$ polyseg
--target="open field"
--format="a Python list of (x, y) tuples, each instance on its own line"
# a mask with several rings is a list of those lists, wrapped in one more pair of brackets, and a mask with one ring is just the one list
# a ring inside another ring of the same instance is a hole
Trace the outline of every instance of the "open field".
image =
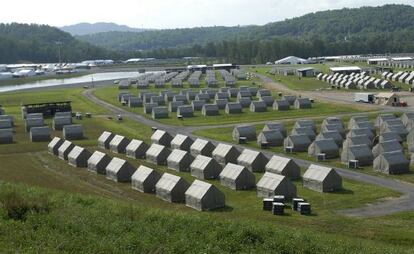
[[(286, 111), (273, 111), (269, 106), (267, 112), (260, 112), (258, 113), (252, 112), (247, 108), (243, 109), (243, 113), (230, 115), (226, 114), (224, 110), (220, 110), (220, 116), (203, 116), (200, 111), (194, 111), (194, 117), (181, 120), (177, 119), (176, 113), (170, 113), (169, 118), (156, 120), (162, 123), (171, 125), (194, 126), (216, 125), (225, 124), (230, 124), (246, 122), (257, 122), (269, 120), (289, 119), (294, 118), (318, 116), (357, 112), (361, 111), (355, 106), (334, 105), (320, 102), (313, 103), (313, 109), (301, 109), (299, 110), (293, 109)], [(111, 104), (118, 106), (120, 105), (117, 98), (119, 92), (129, 92), (132, 94), (138, 95), (140, 90), (133, 88), (126, 90), (119, 90), (116, 86), (101, 88), (94, 91), (94, 95), (103, 100)], [(147, 118), (151, 118), (151, 115), (144, 114), (142, 107), (138, 108), (134, 108), (124, 107), (128, 111), (142, 115)], [(148, 89), (148, 91), (159, 92), (166, 89)], [(276, 91), (274, 91), (273, 96), (277, 98)], [(179, 89), (171, 89), (174, 91), (179, 91)], [(232, 101), (236, 101), (236, 99), (232, 97)]]

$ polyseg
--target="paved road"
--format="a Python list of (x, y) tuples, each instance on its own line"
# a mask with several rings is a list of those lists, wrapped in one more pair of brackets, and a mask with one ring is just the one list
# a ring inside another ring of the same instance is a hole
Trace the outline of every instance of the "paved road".
[[(398, 198), (385, 200), (381, 200), (376, 203), (367, 205), (363, 207), (359, 208), (338, 211), (338, 213), (349, 216), (362, 217), (368, 217), (388, 215), (396, 212), (409, 211), (414, 210), (414, 185), (409, 183), (399, 181), (383, 177), (369, 175), (355, 171), (339, 168), (335, 168), (340, 175), (345, 178), (386, 188), (402, 193), (402, 196)], [(99, 99), (93, 95), (93, 90), (84, 90), (83, 95), (93, 102), (107, 109), (115, 115), (121, 114), (122, 116), (145, 125), (162, 129), (174, 135), (180, 133), (196, 139), (198, 137), (192, 134), (194, 129), (191, 127), (173, 126), (165, 125), (159, 122), (148, 119), (142, 116), (128, 111)], [(308, 167), (312, 162), (299, 159), (293, 159), (302, 167)], [(261, 150), (266, 156), (270, 157), (275, 154), (264, 150)], [(236, 145), (239, 150), (243, 150), (244, 146)], [(216, 144), (219, 142), (209, 139), (211, 141)], [(287, 155), (279, 154), (281, 156), (285, 156)]]

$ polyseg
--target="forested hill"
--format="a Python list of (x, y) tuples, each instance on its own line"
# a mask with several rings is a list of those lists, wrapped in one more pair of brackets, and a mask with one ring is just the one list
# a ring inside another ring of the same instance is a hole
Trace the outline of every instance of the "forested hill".
[(60, 44), (61, 50), (62, 60), (66, 62), (80, 61), (88, 59), (109, 58), (116, 56), (114, 52), (94, 46), (86, 42), (79, 41), (69, 34), (54, 27), (44, 25), (24, 24), (13, 23), (9, 24), (0, 24), (0, 63), (15, 63), (20, 61), (43, 62), (58, 62), (58, 47)]
[[(387, 5), (379, 7), (364, 7), (356, 9), (346, 9), (318, 12), (279, 22), (272, 23), (262, 26), (232, 27), (217, 27), (182, 29), (158, 30), (139, 33), (129, 32), (111, 32), (80, 36), (80, 39), (95, 45), (110, 49), (123, 50), (143, 50), (167, 48), (180, 48), (196, 45), (205, 45), (210, 42), (215, 43), (226, 40), (269, 40), (280, 37), (284, 38), (313, 39), (317, 38), (327, 43), (341, 43), (345, 41), (359, 41), (368, 38), (382, 38), (391, 39), (394, 47), (400, 47), (406, 42), (414, 37), (414, 7), (405, 5)], [(397, 41), (402, 39), (401, 44)]]
[(115, 23), (100, 22), (96, 23), (80, 23), (72, 25), (61, 27), (59, 28), (62, 30), (71, 34), (72, 35), (83, 35), (99, 33), (115, 31), (130, 32), (140, 32), (148, 30), (150, 29), (147, 29), (133, 28), (123, 25), (119, 25)]

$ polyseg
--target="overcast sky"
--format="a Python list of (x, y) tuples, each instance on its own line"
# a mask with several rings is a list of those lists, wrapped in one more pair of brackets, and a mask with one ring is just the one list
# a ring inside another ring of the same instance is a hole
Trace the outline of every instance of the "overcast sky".
[(139, 28), (174, 28), (221, 25), (230, 26), (255, 24), (259, 25), (282, 20), (321, 10), (358, 7), (363, 6), (377, 6), (390, 3), (399, 4), (408, 4), (413, 5), (414, 0), (282, 0), (118, 0), (114, 1), (82, 0), (61, 1), (51, 0), (36, 1), (32, 0), (20, 0), (16, 1), (2, 1), (2, 6), (0, 10), (0, 22), (5, 23), (17, 22), (47, 24), (55, 26), (69, 25), (81, 22), (113, 22)]

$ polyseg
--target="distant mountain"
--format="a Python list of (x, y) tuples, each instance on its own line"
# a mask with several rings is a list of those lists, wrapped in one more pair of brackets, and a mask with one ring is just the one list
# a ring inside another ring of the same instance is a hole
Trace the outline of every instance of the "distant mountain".
[(80, 23), (72, 25), (60, 27), (61, 30), (69, 33), (74, 36), (86, 35), (99, 33), (112, 32), (116, 32), (114, 31), (121, 32), (141, 32), (149, 30), (150, 29), (145, 29), (133, 28), (123, 25), (119, 25), (115, 23), (112, 23), (101, 22), (97, 23)]

